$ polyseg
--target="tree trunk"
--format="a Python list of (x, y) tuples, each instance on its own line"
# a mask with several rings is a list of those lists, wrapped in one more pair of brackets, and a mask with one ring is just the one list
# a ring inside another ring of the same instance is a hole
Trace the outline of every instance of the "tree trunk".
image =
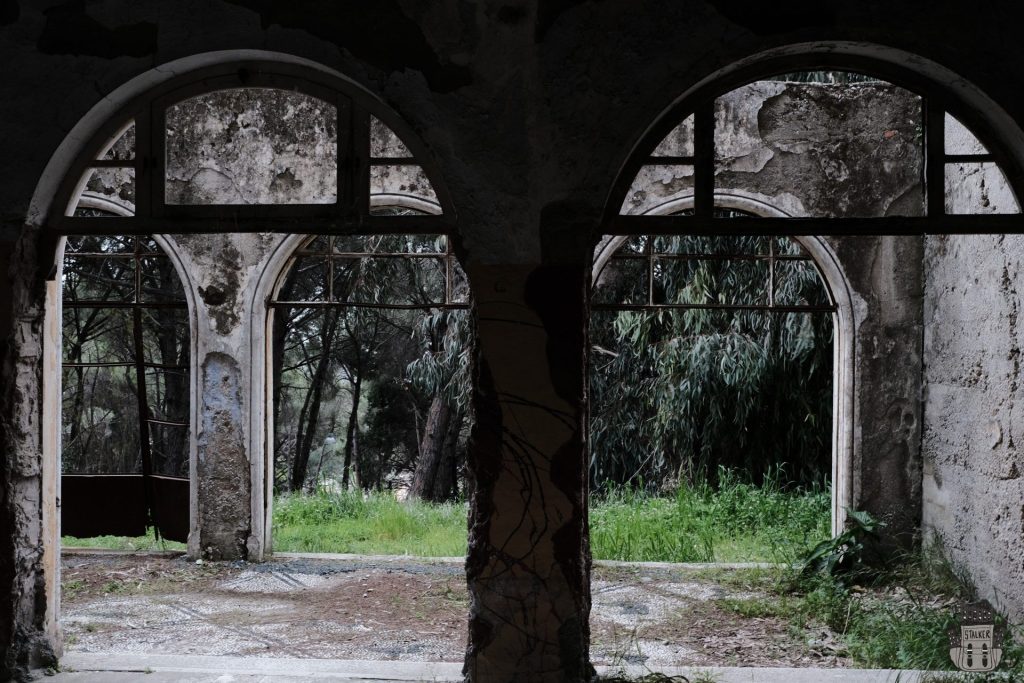
[(442, 468), (452, 411), (441, 393), (433, 397), (427, 416), (418, 459), (408, 496), (428, 501), (438, 502), (436, 491), (438, 478)]
[(325, 315), (321, 336), (321, 351), (299, 418), (299, 432), (296, 441), (295, 457), (292, 464), (292, 474), (290, 484), (290, 491), (301, 491), (306, 478), (309, 458), (319, 419), (322, 395), (333, 353), (333, 342), (338, 319), (338, 310), (328, 310)]
[(442, 457), (434, 483), (434, 501), (446, 501), (455, 498), (458, 492), (458, 481), (459, 455), (458, 448), (460, 435), (466, 412), (460, 409), (454, 408), (444, 440)]
[(353, 462), (353, 457), (358, 458), (357, 448), (358, 428), (358, 412), (360, 403), (361, 385), (362, 376), (357, 373), (353, 386), (352, 406), (348, 422), (344, 454), (344, 460), (342, 482), (342, 490), (348, 490), (350, 481), (350, 472)]

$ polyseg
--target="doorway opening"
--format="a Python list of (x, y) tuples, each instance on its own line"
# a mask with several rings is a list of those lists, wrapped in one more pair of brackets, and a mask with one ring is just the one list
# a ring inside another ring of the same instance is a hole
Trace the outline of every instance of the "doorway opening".
[[(373, 236), (325, 236), (307, 239), (295, 252), (270, 305), (270, 382), (273, 428), (272, 482), (268, 482), (268, 530), (274, 530), (267, 546), (279, 551), (456, 557), (465, 554), (465, 449), (473, 418), (469, 409), (471, 336), (468, 284), (445, 235), (377, 235)], [(381, 215), (415, 215), (416, 209), (396, 206), (374, 208)]]

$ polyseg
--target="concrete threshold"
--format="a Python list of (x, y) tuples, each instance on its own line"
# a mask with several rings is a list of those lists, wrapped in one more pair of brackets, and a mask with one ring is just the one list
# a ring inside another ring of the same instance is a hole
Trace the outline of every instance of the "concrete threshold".
[[(432, 682), (436, 683), (462, 681), (462, 663), (434, 662), (327, 660), (318, 659), (80, 653), (66, 655), (61, 661), (62, 672), (48, 679), (56, 682), (79, 683), (117, 683), (143, 680), (152, 683), (249, 683), (315, 681)], [(656, 670), (663, 674), (724, 683), (921, 683), (923, 671), (798, 668), (689, 667), (669, 667)], [(598, 673), (640, 676), (652, 672), (649, 668), (632, 666), (628, 667), (598, 667)]]

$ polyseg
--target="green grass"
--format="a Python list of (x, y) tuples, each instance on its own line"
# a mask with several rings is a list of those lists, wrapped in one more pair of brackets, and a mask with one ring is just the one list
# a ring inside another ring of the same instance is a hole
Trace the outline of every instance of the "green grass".
[(103, 536), (87, 538), (79, 538), (71, 536), (63, 536), (61, 540), (62, 547), (92, 548), (121, 550), (126, 551), (160, 551), (164, 550), (183, 551), (187, 549), (186, 544), (162, 539), (158, 540), (151, 534), (137, 537), (109, 536)]
[(392, 495), (377, 492), (363, 497), (361, 491), (337, 494), (279, 496), (274, 502), (273, 546), (275, 551), (348, 553), (425, 556), (464, 556), (466, 552), (466, 508), (462, 503), (434, 504), (411, 501), (400, 502)]
[[(706, 485), (681, 488), (674, 497), (660, 497), (636, 490), (620, 490), (593, 495), (590, 511), (592, 553), (594, 558), (628, 561), (700, 562), (717, 561), (791, 561), (798, 552), (829, 536), (830, 500), (827, 490), (785, 491), (773, 476), (760, 488), (740, 481), (731, 473), (723, 470), (717, 491)], [(463, 556), (466, 551), (466, 506), (462, 503), (436, 505), (413, 501), (399, 502), (391, 494), (351, 492), (337, 494), (285, 495), (274, 499), (273, 546), (275, 551), (409, 555), (414, 556)], [(115, 537), (87, 539), (64, 538), (63, 544), (128, 550), (184, 549), (184, 544), (156, 542), (151, 536), (131, 539)]]
[(791, 562), (801, 551), (830, 536), (830, 493), (822, 489), (787, 491), (781, 486), (779, 472), (767, 477), (762, 487), (746, 483), (727, 470), (719, 472), (719, 486), (716, 490), (705, 484), (694, 487), (680, 487), (674, 498), (654, 497), (640, 491), (618, 490), (594, 498), (591, 507), (591, 544), (594, 558), (630, 561), (719, 562), (767, 561)]

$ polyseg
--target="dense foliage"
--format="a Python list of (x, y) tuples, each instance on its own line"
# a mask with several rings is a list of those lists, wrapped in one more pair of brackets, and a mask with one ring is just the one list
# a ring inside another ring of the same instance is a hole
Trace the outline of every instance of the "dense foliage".
[[(593, 488), (623, 485), (657, 487), (681, 474), (692, 482), (715, 477), (720, 466), (741, 470), (758, 482), (769, 469), (784, 465), (791, 481), (808, 484), (827, 478), (830, 466), (832, 383), (832, 321), (830, 313), (713, 309), (655, 309), (595, 310), (591, 321), (591, 478)], [(700, 254), (710, 257), (701, 259), (654, 258), (650, 270), (654, 303), (753, 306), (774, 304), (792, 306), (828, 304), (827, 294), (810, 260), (780, 260), (769, 278), (766, 260), (726, 257), (763, 254), (799, 255), (799, 246), (790, 240), (755, 237), (680, 237), (632, 238), (619, 253)], [(638, 258), (610, 260), (596, 283), (595, 301), (613, 303), (636, 301)]]
[[(142, 472), (141, 451), (143, 427), (147, 433), (155, 474), (188, 477), (189, 353), (189, 327), (184, 292), (174, 267), (155, 241), (147, 237), (68, 237), (62, 272), (63, 297), (62, 466), (63, 473), (108, 474)], [(145, 392), (138, 391), (140, 377), (145, 383)]]
[(449, 298), (444, 237), (391, 236), (317, 239), (300, 251), (276, 299), (282, 302), (275, 310), (274, 341), (275, 484), (279, 491), (311, 491), (320, 485), (344, 490), (356, 484), (366, 490), (409, 486), (414, 496), (441, 501), (455, 496), (468, 433), (468, 357), (470, 345), (467, 311), (441, 306)]

